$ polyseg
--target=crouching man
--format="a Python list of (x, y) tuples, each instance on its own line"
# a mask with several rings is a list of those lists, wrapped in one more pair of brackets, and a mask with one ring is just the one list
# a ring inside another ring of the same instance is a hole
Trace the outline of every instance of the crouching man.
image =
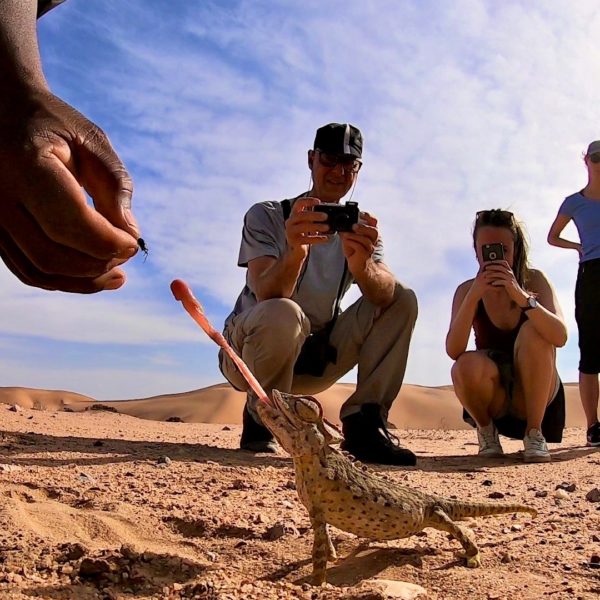
[[(341, 447), (365, 462), (398, 465), (414, 465), (417, 457), (409, 450), (402, 447), (386, 426), (388, 412), (402, 385), (412, 333), (417, 315), (417, 302), (414, 292), (398, 282), (383, 261), (383, 248), (375, 217), (351, 204), (340, 205), (340, 201), (355, 185), (362, 163), (362, 134), (351, 124), (330, 123), (317, 130), (313, 148), (308, 151), (308, 165), (312, 178), (311, 189), (290, 200), (261, 202), (251, 207), (245, 216), (238, 265), (246, 269), (246, 284), (225, 324), (224, 335), (246, 363), (268, 394), (274, 389), (293, 394), (314, 394), (326, 390), (358, 364), (357, 388), (343, 405), (340, 414), (344, 439)], [(247, 392), (240, 448), (254, 452), (271, 452), (276, 448), (272, 435), (260, 422), (255, 410), (256, 399), (230, 358), (220, 353), (220, 369), (234, 388)], [(346, 310), (340, 311), (340, 301), (353, 282), (359, 286), (362, 296)]]

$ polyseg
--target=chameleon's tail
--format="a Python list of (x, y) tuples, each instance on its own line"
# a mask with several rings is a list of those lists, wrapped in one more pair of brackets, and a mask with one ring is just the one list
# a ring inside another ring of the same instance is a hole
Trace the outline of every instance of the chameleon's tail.
[(445, 513), (453, 520), (459, 520), (471, 517), (475, 517), (523, 512), (530, 513), (535, 517), (538, 513), (534, 508), (521, 504), (496, 503), (492, 502), (474, 502), (452, 501), (444, 500), (440, 504)]

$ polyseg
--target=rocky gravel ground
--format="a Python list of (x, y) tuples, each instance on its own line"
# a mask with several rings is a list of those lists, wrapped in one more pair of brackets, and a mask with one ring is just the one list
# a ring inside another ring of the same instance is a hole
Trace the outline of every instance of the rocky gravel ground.
[(421, 457), (416, 468), (377, 468), (393, 480), (426, 491), (464, 499), (520, 502), (536, 507), (539, 516), (511, 515), (468, 520), (481, 549), (482, 568), (466, 569), (459, 555), (460, 545), (441, 532), (429, 529), (408, 539), (371, 543), (334, 529), (332, 537), (340, 559), (328, 567), (326, 587), (310, 586), (312, 532), (306, 511), (296, 498), (291, 461), (285, 454), (255, 456), (237, 450), (240, 427), (147, 421), (103, 410), (76, 413), (0, 408), (0, 597), (23, 600), (32, 598), (73, 599), (233, 599), (382, 600), (389, 598), (418, 598), (465, 600), (567, 599), (592, 600), (600, 596), (600, 450), (583, 447), (584, 433), (579, 429), (568, 429), (562, 445), (552, 445), (553, 463), (537, 465), (524, 464), (520, 455), (521, 443), (505, 441), (506, 459), (485, 461), (476, 457), (477, 446), (472, 431), (402, 431), (401, 438)]

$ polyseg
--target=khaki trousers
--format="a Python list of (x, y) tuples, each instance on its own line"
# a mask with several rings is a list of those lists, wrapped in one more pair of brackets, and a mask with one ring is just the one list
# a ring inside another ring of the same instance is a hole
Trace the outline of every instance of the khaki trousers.
[[(340, 412), (340, 419), (358, 412), (363, 403), (375, 403), (381, 405), (382, 417), (386, 419), (389, 410), (401, 387), (405, 373), (409, 346), (417, 315), (417, 301), (414, 292), (397, 282), (392, 305), (383, 310), (362, 297), (339, 315), (330, 337), (330, 342), (337, 350), (337, 364), (328, 364), (322, 377), (294, 374), (294, 365), (311, 328), (309, 321), (298, 304), (288, 299), (271, 299), (262, 302), (236, 316), (223, 333), (235, 351), (239, 354), (268, 394), (274, 389), (288, 393), (312, 395), (324, 391), (358, 364), (357, 388), (343, 405)], [(222, 350), (219, 355), (220, 369), (228, 381), (239, 390), (248, 392), (250, 388), (231, 359)], [(249, 408), (254, 417), (260, 422), (253, 407), (256, 400), (249, 392)]]

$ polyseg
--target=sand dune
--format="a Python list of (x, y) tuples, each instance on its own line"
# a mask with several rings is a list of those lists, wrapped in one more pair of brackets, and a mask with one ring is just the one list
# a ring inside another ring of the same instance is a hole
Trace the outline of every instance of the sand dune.
[[(223, 383), (183, 393), (156, 396), (141, 399), (100, 402), (87, 396), (68, 391), (57, 391), (15, 387), (0, 388), (0, 403), (15, 404), (25, 408), (52, 411), (71, 410), (76, 412), (88, 410), (95, 404), (116, 408), (118, 412), (140, 418), (161, 421), (174, 417), (190, 423), (240, 424), (245, 395)], [(469, 428), (462, 422), (462, 413), (451, 386), (429, 387), (406, 384), (402, 389), (392, 408), (389, 420), (401, 429), (433, 429), (452, 430)], [(356, 387), (351, 384), (336, 384), (316, 397), (322, 402), (326, 417), (333, 422), (339, 422), (339, 409)], [(579, 398), (578, 385), (568, 383), (565, 387), (567, 400), (567, 427), (585, 426), (585, 420)]]

